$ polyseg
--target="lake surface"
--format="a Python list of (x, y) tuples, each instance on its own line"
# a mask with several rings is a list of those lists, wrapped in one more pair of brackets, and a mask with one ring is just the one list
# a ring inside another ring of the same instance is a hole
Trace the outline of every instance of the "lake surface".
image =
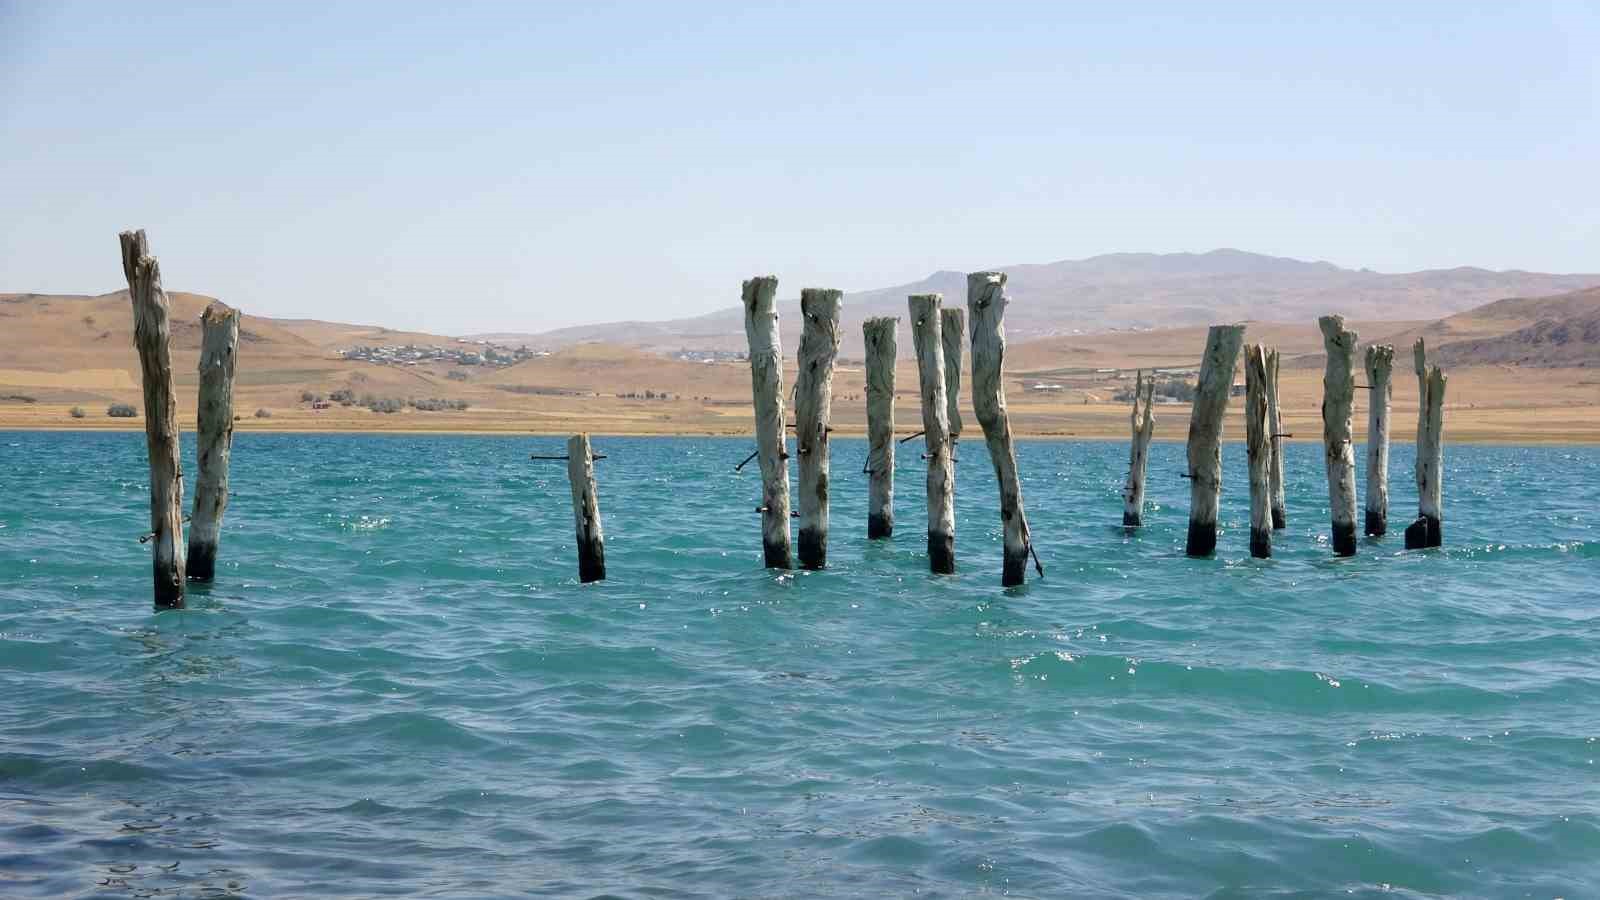
[(1289, 523), (1270, 562), (1249, 560), (1243, 445), (1228, 444), (1220, 555), (1206, 562), (1182, 557), (1188, 499), (1180, 444), (1152, 448), (1149, 525), (1134, 536), (1119, 528), (1125, 443), (1021, 443), (1026, 508), (1048, 577), (1004, 591), (993, 471), (976, 433), (963, 442), (958, 469), (958, 576), (927, 575), (919, 443), (901, 446), (895, 539), (865, 541), (864, 442), (836, 439), (829, 571), (779, 574), (761, 569), (757, 467), (733, 474), (752, 442), (729, 439), (596, 439), (611, 581), (579, 586), (565, 464), (529, 462), (529, 452), (564, 453), (564, 441), (543, 438), (239, 435), (216, 585), (191, 588), (188, 611), (151, 610), (144, 435), (0, 432), (0, 896), (792, 896), (1329, 895), (1596, 896), (1600, 879), (1600, 450), (1447, 446), (1444, 551), (1404, 553), (1400, 531), (1416, 511), (1411, 446), (1394, 447), (1392, 533), (1348, 561), (1331, 558), (1320, 444), (1289, 447)]

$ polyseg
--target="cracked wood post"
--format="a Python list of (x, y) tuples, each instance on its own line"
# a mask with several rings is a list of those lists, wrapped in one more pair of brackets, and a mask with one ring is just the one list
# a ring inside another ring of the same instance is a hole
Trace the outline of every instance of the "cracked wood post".
[(795, 404), (799, 479), (799, 561), (804, 569), (823, 569), (826, 565), (829, 523), (830, 430), (833, 371), (839, 345), (838, 324), (843, 291), (828, 289), (803, 289), (800, 303), (803, 320), (801, 341), (799, 346)]
[(233, 388), (239, 332), (239, 312), (218, 303), (208, 305), (201, 318), (203, 333), (200, 358), (197, 418), (198, 470), (188, 541), (187, 578), (207, 582), (214, 580), (221, 526), (228, 501), (229, 469), (233, 431)]
[(763, 546), (765, 565), (770, 568), (791, 569), (790, 504), (782, 381), (782, 357), (777, 313), (773, 303), (778, 284), (776, 276), (765, 276), (743, 281), (742, 300), (751, 367), (758, 457), (763, 481)]
[(1391, 379), (1394, 348), (1388, 345), (1369, 345), (1365, 350), (1364, 366), (1371, 393), (1369, 407), (1367, 445), (1367, 470), (1364, 531), (1369, 537), (1386, 535), (1389, 498), (1388, 479), (1390, 438), (1389, 433), (1392, 387)]
[(1333, 550), (1337, 556), (1354, 556), (1356, 552), (1356, 486), (1352, 428), (1354, 387), (1355, 346), (1358, 339), (1357, 333), (1346, 328), (1343, 315), (1319, 317), (1318, 323), (1324, 339), (1326, 358), (1322, 411), (1325, 460), (1330, 506)]
[(157, 607), (180, 608), (184, 606), (186, 572), (181, 513), (183, 491), (178, 423), (170, 354), (169, 304), (161, 282), (159, 263), (151, 256), (144, 230), (120, 233), (121, 255), (134, 315), (134, 340), (140, 359), (151, 488), (151, 518), (154, 601)]
[(897, 349), (896, 335), (898, 319), (893, 317), (878, 317), (864, 320), (863, 332), (866, 349), (866, 385), (867, 427), (869, 444), (867, 466), (869, 478), (867, 535), (869, 539), (892, 537), (894, 521), (893, 503), (895, 454), (894, 418), (895, 365)]
[(980, 272), (968, 274), (968, 309), (971, 332), (971, 364), (973, 407), (984, 435), (998, 482), (1003, 533), (1003, 587), (1024, 584), (1030, 551), (1031, 535), (1026, 518), (1003, 385), (1005, 347), (1004, 313), (1009, 301), (1004, 293), (1005, 273)]
[(1209, 328), (1192, 410), (1186, 451), (1191, 497), (1186, 553), (1192, 557), (1209, 557), (1215, 553), (1222, 473), (1220, 452), (1225, 413), (1245, 330), (1245, 325), (1214, 325)]
[(1271, 461), (1269, 471), (1271, 494), (1270, 504), (1273, 530), (1286, 529), (1286, 511), (1283, 458), (1284, 454), (1282, 413), (1279, 398), (1280, 352), (1274, 348), (1266, 352), (1266, 388), (1268, 408), (1268, 425), (1271, 438)]
[(941, 335), (946, 392), (947, 420), (951, 442), (953, 463), (959, 439), (963, 430), (963, 424), (959, 409), (959, 399), (961, 387), (961, 371), (963, 352), (963, 341), (967, 331), (965, 310), (959, 307), (941, 308)]
[(587, 434), (580, 433), (569, 438), (567, 449), (568, 474), (575, 520), (580, 583), (591, 583), (606, 579), (604, 539), (595, 483), (592, 448)]
[(1124, 492), (1125, 506), (1122, 523), (1126, 527), (1142, 527), (1142, 512), (1144, 501), (1149, 446), (1153, 433), (1154, 422), (1153, 405), (1154, 376), (1147, 381), (1139, 369), (1136, 379), (1131, 420), (1132, 435), (1131, 440), (1129, 473)]
[(1419, 380), (1420, 398), (1417, 454), (1419, 518), (1405, 529), (1405, 549), (1424, 549), (1442, 546), (1442, 463), (1443, 405), (1448, 378), (1438, 366), (1426, 367), (1423, 343), (1420, 338), (1413, 349)]
[(952, 574), (955, 570), (954, 537), (953, 468), (948, 428), (948, 416), (941, 330), (941, 294), (910, 295), (908, 302), (912, 326), (913, 342), (918, 361), (921, 408), (927, 463), (928, 551), (931, 571), (936, 574)]
[(1271, 478), (1270, 473), (1273, 454), (1267, 398), (1268, 372), (1264, 348), (1259, 344), (1252, 344), (1245, 349), (1246, 394), (1245, 409), (1250, 499), (1250, 552), (1252, 557), (1265, 559), (1272, 556)]

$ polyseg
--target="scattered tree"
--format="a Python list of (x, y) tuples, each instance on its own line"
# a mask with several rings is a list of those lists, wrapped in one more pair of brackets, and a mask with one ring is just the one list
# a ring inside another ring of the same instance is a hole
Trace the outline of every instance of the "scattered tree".
[(107, 416), (115, 418), (131, 418), (139, 416), (137, 408), (131, 405), (123, 403), (112, 403), (107, 410)]

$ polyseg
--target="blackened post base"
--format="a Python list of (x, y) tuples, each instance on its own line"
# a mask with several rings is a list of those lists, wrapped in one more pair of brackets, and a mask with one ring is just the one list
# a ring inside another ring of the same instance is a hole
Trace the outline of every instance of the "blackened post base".
[(213, 582), (215, 575), (215, 564), (217, 552), (217, 544), (202, 544), (191, 542), (188, 546), (186, 568), (186, 575), (189, 581), (204, 582)]
[(893, 521), (892, 517), (876, 514), (869, 514), (867, 535), (869, 539), (882, 539), (892, 537), (893, 529)]
[(930, 560), (930, 569), (935, 574), (954, 574), (956, 570), (953, 535), (930, 532), (928, 534), (928, 549)]
[(1356, 555), (1357, 549), (1355, 526), (1353, 522), (1344, 523), (1338, 522), (1332, 522), (1332, 544), (1336, 556), (1347, 557)]
[(1425, 516), (1417, 519), (1405, 529), (1405, 548), (1409, 550), (1434, 548), (1442, 546), (1442, 527), (1439, 519), (1431, 516)]
[(1273, 530), (1282, 530), (1286, 528), (1286, 512), (1283, 508), (1279, 507), (1271, 509), (1272, 523)]
[(1369, 510), (1365, 510), (1365, 526), (1364, 531), (1367, 536), (1382, 536), (1386, 534), (1387, 528), (1387, 518), (1385, 513)]
[(1250, 553), (1253, 558), (1264, 559), (1271, 558), (1272, 554), (1271, 539), (1271, 530), (1251, 528)]
[(1129, 528), (1142, 527), (1142, 516), (1138, 514), (1132, 513), (1125, 511), (1123, 517), (1123, 526)]
[(1028, 564), (1029, 554), (1028, 548), (1024, 546), (1019, 553), (1014, 553), (1009, 548), (1004, 552), (1002, 579), (1002, 587), (1008, 587), (1019, 586), (1024, 584)]
[(158, 609), (181, 609), (185, 607), (185, 596), (182, 569), (175, 578), (169, 570), (164, 573), (162, 565), (158, 562), (153, 565), (154, 606)]
[(579, 542), (579, 575), (581, 583), (590, 583), (605, 580), (606, 576), (606, 571), (603, 542)]
[(827, 548), (826, 533), (819, 530), (801, 528), (798, 535), (798, 551), (801, 567), (808, 570), (819, 570), (825, 568), (826, 564)]
[(1186, 554), (1191, 557), (1204, 558), (1214, 556), (1217, 540), (1217, 527), (1215, 522), (1206, 522), (1190, 521), (1188, 528), (1186, 547)]
[(782, 569), (792, 569), (792, 564), (789, 545), (784, 542), (771, 541), (763, 540), (764, 563), (767, 568)]

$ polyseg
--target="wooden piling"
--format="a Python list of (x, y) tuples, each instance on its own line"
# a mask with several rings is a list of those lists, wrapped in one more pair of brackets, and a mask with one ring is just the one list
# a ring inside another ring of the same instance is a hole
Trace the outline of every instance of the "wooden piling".
[(1355, 466), (1352, 433), (1356, 332), (1347, 329), (1342, 315), (1319, 317), (1318, 324), (1324, 338), (1326, 357), (1322, 410), (1325, 459), (1330, 505), (1333, 550), (1337, 556), (1353, 556), (1356, 552), (1355, 510), (1356, 506)]
[(1009, 301), (1004, 293), (1005, 273), (981, 272), (968, 274), (968, 309), (971, 334), (972, 397), (975, 414), (983, 431), (998, 482), (1003, 533), (1003, 586), (1015, 586), (1024, 583), (1031, 547), (1031, 535), (1025, 514), (1005, 397), (1003, 364), (1006, 345), (1003, 314)]
[(1245, 410), (1250, 498), (1250, 553), (1253, 558), (1270, 558), (1272, 554), (1271, 479), (1270, 473), (1273, 454), (1267, 398), (1268, 374), (1265, 349), (1259, 344), (1252, 344), (1245, 349), (1246, 394)]
[(1139, 369), (1136, 379), (1131, 420), (1131, 440), (1129, 473), (1124, 492), (1125, 506), (1122, 523), (1126, 527), (1142, 527), (1142, 512), (1144, 499), (1149, 445), (1152, 437), (1154, 424), (1153, 407), (1154, 376), (1147, 381)]
[(773, 304), (778, 282), (774, 275), (748, 279), (742, 285), (742, 299), (751, 368), (758, 454), (763, 482), (763, 546), (765, 565), (770, 568), (791, 569), (790, 504), (782, 381), (782, 353), (779, 338), (778, 315)]
[(580, 433), (569, 438), (567, 458), (569, 481), (575, 520), (580, 583), (591, 583), (606, 579), (604, 539), (595, 481), (592, 450), (588, 435)]
[(1371, 393), (1369, 408), (1367, 442), (1367, 470), (1364, 518), (1364, 533), (1369, 536), (1381, 536), (1386, 534), (1389, 497), (1388, 478), (1390, 438), (1389, 430), (1392, 390), (1392, 366), (1395, 348), (1388, 345), (1369, 345), (1365, 350), (1364, 367)]
[(895, 366), (897, 351), (897, 317), (878, 317), (864, 320), (863, 331), (866, 353), (866, 400), (869, 449), (866, 468), (869, 478), (867, 535), (869, 539), (892, 537), (894, 521), (893, 503), (895, 454), (894, 421)]
[(959, 307), (941, 308), (941, 337), (943, 352), (943, 363), (946, 387), (947, 420), (952, 448), (952, 462), (963, 430), (963, 424), (959, 409), (959, 403), (962, 375), (963, 342), (967, 331), (965, 310)]
[(1426, 367), (1423, 341), (1419, 338), (1414, 347), (1415, 363), (1419, 379), (1420, 398), (1417, 455), (1417, 475), (1419, 502), (1419, 518), (1405, 529), (1405, 549), (1424, 549), (1442, 546), (1442, 471), (1443, 405), (1448, 378), (1437, 366)]
[(1209, 557), (1215, 553), (1221, 486), (1221, 442), (1225, 413), (1245, 330), (1245, 325), (1214, 325), (1209, 329), (1192, 409), (1187, 445), (1188, 476), (1190, 480), (1191, 499), (1186, 551), (1190, 557)]
[(1271, 494), (1270, 506), (1273, 530), (1280, 530), (1286, 528), (1286, 506), (1284, 480), (1284, 437), (1282, 415), (1279, 399), (1279, 381), (1280, 355), (1277, 348), (1266, 351), (1266, 385), (1271, 456), (1269, 475)]
[(119, 234), (123, 267), (129, 288), (134, 316), (134, 340), (140, 359), (151, 490), (151, 539), (155, 606), (169, 608), (184, 607), (186, 572), (181, 513), (183, 491), (178, 424), (170, 354), (169, 302), (162, 286), (159, 264), (150, 253), (144, 230), (126, 231)]
[(803, 327), (798, 356), (798, 373), (796, 383), (796, 443), (799, 456), (799, 561), (804, 569), (821, 569), (826, 566), (829, 523), (830, 430), (833, 371), (839, 345), (838, 324), (843, 291), (828, 289), (803, 289), (801, 299)]
[(197, 414), (198, 472), (189, 532), (186, 565), (189, 580), (209, 582), (214, 579), (221, 527), (229, 496), (229, 471), (233, 430), (233, 388), (239, 332), (239, 312), (214, 302), (206, 308), (201, 317), (202, 331)]
[(955, 570), (954, 537), (953, 468), (948, 428), (948, 413), (943, 358), (941, 315), (942, 295), (936, 294), (911, 295), (908, 299), (914, 347), (917, 356), (923, 432), (927, 462), (928, 551), (931, 571), (937, 574), (952, 574)]

